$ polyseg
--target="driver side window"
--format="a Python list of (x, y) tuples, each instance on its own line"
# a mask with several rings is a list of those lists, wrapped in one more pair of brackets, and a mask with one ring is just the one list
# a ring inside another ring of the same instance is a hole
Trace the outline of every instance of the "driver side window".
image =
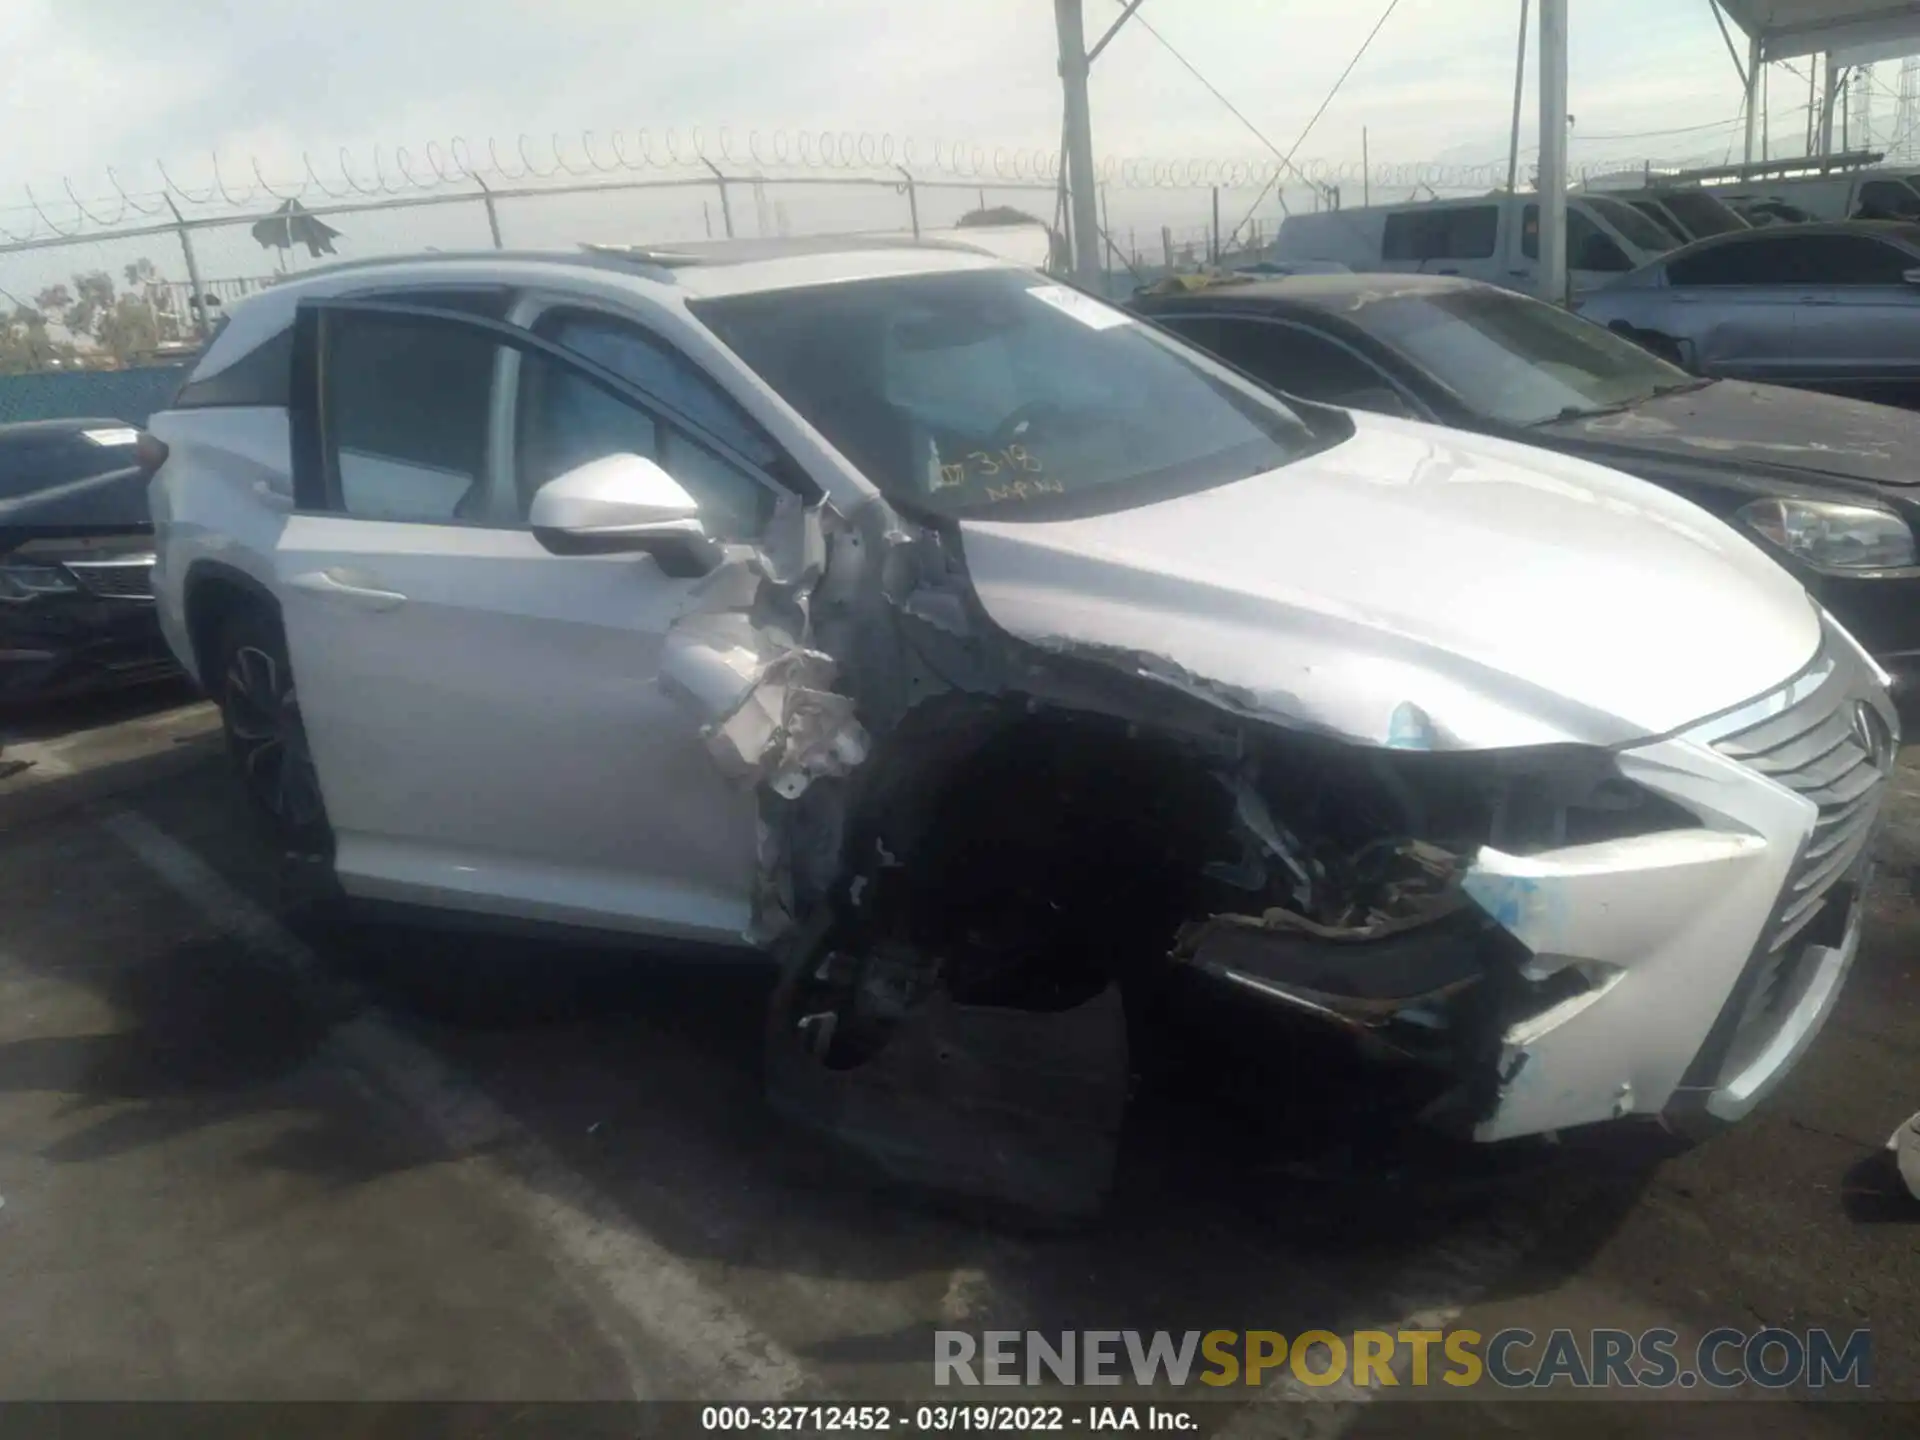
[[(521, 366), (516, 423), (516, 486), (523, 517), (537, 489), (563, 473), (610, 453), (633, 453), (657, 462), (698, 501), (707, 532), (723, 539), (750, 540), (761, 534), (772, 515), (778, 496), (762, 479), (728, 462), (663, 420), (623, 402), (569, 371), (528, 355)], [(535, 334), (588, 358), (698, 422), (767, 471), (777, 470), (782, 462), (777, 448), (752, 420), (689, 361), (633, 324), (587, 311), (550, 311), (535, 327)]]

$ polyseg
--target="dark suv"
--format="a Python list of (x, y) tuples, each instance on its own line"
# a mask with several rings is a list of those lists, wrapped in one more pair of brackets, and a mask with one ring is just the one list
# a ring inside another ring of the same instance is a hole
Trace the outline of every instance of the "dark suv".
[(65, 419), (0, 426), (0, 705), (171, 677), (179, 673), (159, 634), (152, 596), (153, 544), (145, 485), (166, 453), (159, 441), (120, 420)]

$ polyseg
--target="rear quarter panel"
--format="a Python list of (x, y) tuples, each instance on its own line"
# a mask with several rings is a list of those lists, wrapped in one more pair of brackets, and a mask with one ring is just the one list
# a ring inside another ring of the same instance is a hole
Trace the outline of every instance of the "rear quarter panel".
[(204, 686), (207, 678), (199, 673), (185, 621), (189, 582), (209, 565), (235, 571), (272, 590), (276, 547), (293, 503), (288, 413), (280, 407), (210, 407), (162, 412), (151, 418), (149, 430), (169, 447), (169, 457), (155, 477), (148, 492), (155, 525), (155, 598), (162, 631), (177, 659)]

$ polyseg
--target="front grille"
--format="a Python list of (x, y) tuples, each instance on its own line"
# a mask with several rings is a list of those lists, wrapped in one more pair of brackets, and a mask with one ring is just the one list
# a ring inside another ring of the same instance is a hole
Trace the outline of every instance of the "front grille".
[(152, 556), (142, 556), (137, 558), (97, 561), (68, 562), (65, 567), (79, 584), (91, 594), (108, 598), (149, 599), (153, 598), (152, 575), (154, 561)]
[[(1822, 943), (1839, 943), (1834, 923), (1808, 933), (1833, 903), (1843, 908), (1856, 897), (1851, 881), (1871, 839), (1898, 736), (1875, 703), (1879, 686), (1865, 663), (1844, 639), (1830, 635), (1817, 665), (1758, 709), (1771, 712), (1712, 738), (1713, 749), (1807, 798), (1818, 807), (1818, 819), (1787, 881), (1755, 960), (1756, 972), (1734, 1040), (1729, 1070), (1763, 1046), (1799, 1001), (1810, 951)], [(1845, 922), (1838, 910), (1828, 920)]]

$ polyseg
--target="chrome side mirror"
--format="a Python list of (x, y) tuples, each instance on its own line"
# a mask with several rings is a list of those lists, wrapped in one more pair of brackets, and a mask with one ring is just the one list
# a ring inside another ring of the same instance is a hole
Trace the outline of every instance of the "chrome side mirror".
[(709, 572), (719, 559), (719, 545), (706, 535), (695, 499), (653, 460), (630, 453), (615, 453), (590, 461), (554, 478), (535, 492), (528, 519), (535, 538), (551, 552), (565, 556), (640, 553), (651, 555), (665, 575), (689, 579)]

